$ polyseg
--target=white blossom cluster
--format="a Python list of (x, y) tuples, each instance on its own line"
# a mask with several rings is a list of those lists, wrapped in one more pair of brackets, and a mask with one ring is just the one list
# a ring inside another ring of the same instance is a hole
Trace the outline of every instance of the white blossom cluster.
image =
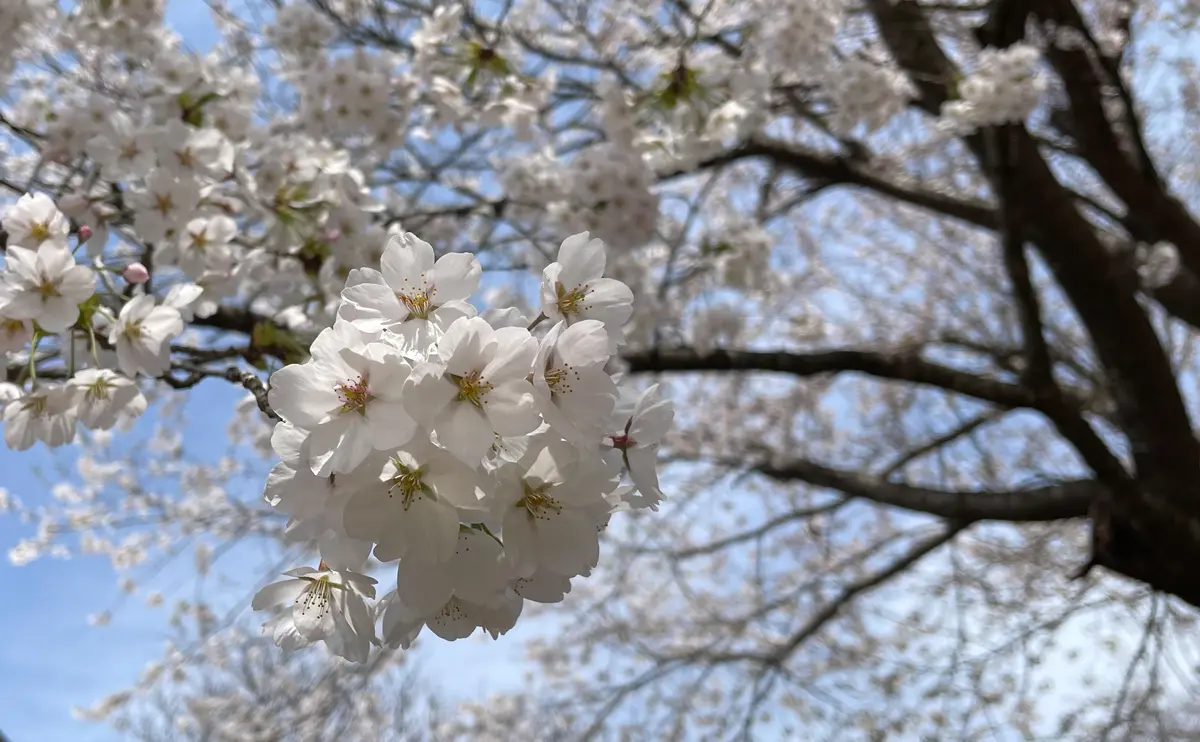
[(164, 18), (165, 0), (102, 0), (76, 3), (68, 20), (70, 33), (81, 45), (115, 50), (135, 56), (151, 54), (159, 43), (156, 37), (156, 30), (160, 28)]
[[(558, 603), (570, 589), (570, 579), (590, 573), (599, 560), (599, 534), (615, 510), (656, 506), (661, 496), (655, 470), (656, 450), (674, 415), (654, 386), (624, 403), (606, 365), (623, 340), (621, 327), (632, 313), (633, 294), (625, 284), (604, 276), (605, 245), (583, 232), (567, 239), (541, 277), (540, 315), (531, 321), (514, 309), (492, 309), (482, 314), (468, 301), (478, 287), (482, 268), (473, 254), (447, 253), (436, 259), (431, 245), (409, 233), (391, 238), (378, 269), (354, 269), (348, 277), (334, 323), (313, 341), (310, 361), (284, 367), (272, 376), (268, 401), (280, 417), (271, 442), (280, 459), (267, 481), (265, 498), (290, 517), (289, 532), (318, 542), (322, 564), (289, 571), (289, 579), (264, 588), (252, 601), (256, 610), (289, 605), (264, 626), (280, 646), (291, 650), (320, 640), (346, 659), (363, 661), (376, 637), (374, 617), (366, 602), (376, 596), (375, 580), (364, 573), (369, 553), (382, 562), (398, 561), (396, 590), (377, 604), (385, 643), (406, 647), (424, 626), (448, 641), (466, 637), (479, 627), (496, 637), (513, 627), (525, 602)], [(623, 470), (633, 485), (620, 485)]]
[(651, 190), (655, 177), (639, 153), (618, 145), (609, 144), (589, 148), (571, 163), (571, 180), (568, 201), (569, 208), (581, 227), (602, 236), (604, 240), (618, 246), (630, 248), (643, 245), (653, 237), (657, 224), (659, 205)]
[(835, 106), (830, 118), (830, 126), (836, 132), (849, 136), (861, 122), (868, 133), (877, 130), (902, 110), (916, 94), (915, 87), (905, 74), (893, 66), (884, 66), (856, 57), (840, 65), (833, 79), (830, 90)]
[(281, 6), (275, 13), (274, 22), (267, 27), (266, 32), (267, 37), (279, 52), (290, 56), (295, 63), (303, 66), (321, 58), (320, 53), (335, 36), (335, 29), (330, 21), (316, 9), (304, 3), (294, 3)]
[(1038, 68), (1042, 53), (1037, 47), (1019, 42), (1005, 49), (986, 48), (981, 51), (976, 61), (976, 69), (958, 83), (958, 99), (943, 104), (940, 124), (951, 132), (964, 133), (982, 127), (1023, 121), (1034, 109), (1047, 87), (1047, 80)]
[(299, 75), (298, 86), (302, 92), (299, 116), (315, 135), (344, 137), (367, 136), (379, 142), (391, 140), (397, 132), (403, 131), (416, 90), (416, 82), (411, 76), (397, 72), (395, 62), (388, 54), (367, 54), (358, 52), (329, 59), (321, 55)]
[(768, 70), (786, 82), (811, 82), (822, 79), (830, 62), (833, 42), (845, 10), (843, 0), (765, 0), (761, 3), (763, 15), (759, 31), (761, 35), (759, 51)]
[(18, 2), (9, 2), (0, 7), (0, 90), (4, 90), (4, 85), (16, 62), (35, 50), (30, 48), (30, 40), (38, 38), (35, 33), (31, 33), (31, 29), (48, 26), (58, 9), (57, 4), (54, 0), (22, 0)]
[[(97, 272), (77, 262), (69, 245), (69, 222), (45, 194), (26, 195), (4, 213), (3, 224), (8, 236), (4, 269), (0, 274), (0, 350), (11, 353), (30, 345), (27, 383), (0, 382), (0, 406), (3, 410), (5, 444), (16, 451), (30, 448), (38, 439), (53, 447), (73, 442), (78, 424), (97, 430), (111, 429), (122, 415), (136, 416), (146, 409), (146, 401), (133, 380), (139, 373), (160, 376), (169, 364), (170, 341), (185, 328), (179, 308), (158, 304), (153, 296), (141, 295), (129, 299), (115, 316), (91, 300), (96, 292)], [(85, 335), (92, 354), (92, 368), (78, 368), (72, 361), (58, 380), (37, 379), (36, 373), (39, 345), (55, 343), (74, 359), (76, 334)], [(107, 325), (107, 350), (115, 350), (115, 369), (101, 367), (95, 327)], [(126, 277), (133, 282), (141, 265), (136, 265)]]

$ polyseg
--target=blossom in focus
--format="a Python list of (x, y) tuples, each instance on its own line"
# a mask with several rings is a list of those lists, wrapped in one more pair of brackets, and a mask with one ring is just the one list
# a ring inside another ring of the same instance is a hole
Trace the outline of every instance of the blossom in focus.
[(435, 261), (432, 246), (410, 234), (392, 237), (382, 255), (380, 271), (360, 269), (351, 277), (342, 293), (341, 318), (352, 322), (367, 332), (387, 330), (395, 334), (402, 347), (423, 350), (443, 335), (455, 320), (475, 315), (475, 309), (465, 302), (477, 288), (482, 268), (475, 256), (464, 253), (448, 253)]
[(17, 320), (32, 320), (47, 332), (56, 333), (66, 331), (79, 317), (79, 305), (95, 294), (95, 277), (92, 270), (76, 263), (71, 251), (65, 245), (47, 238), (34, 250), (10, 244), (6, 252), (6, 271), (1, 275), (8, 289), (0, 295), (0, 315)]
[(147, 402), (134, 381), (130, 378), (108, 369), (84, 369), (77, 372), (67, 383), (75, 392), (78, 400), (78, 421), (86, 427), (95, 430), (108, 430), (116, 424), (121, 414), (138, 416), (146, 410)]
[(323, 331), (312, 346), (312, 358), (305, 363), (290, 365), (273, 374), (269, 397), (272, 408), (286, 420), (310, 432), (307, 463), (314, 474), (348, 473), (361, 463), (372, 450), (387, 450), (402, 445), (411, 437), (416, 427), (403, 405), (402, 392), (412, 366), (395, 348), (377, 342), (350, 323), (342, 321)]
[(632, 412), (621, 425), (620, 431), (607, 436), (606, 441), (612, 447), (605, 453), (605, 459), (611, 464), (623, 466), (628, 473), (640, 495), (637, 499), (627, 495), (625, 499), (631, 507), (657, 509), (657, 504), (663, 497), (657, 477), (657, 456), (659, 445), (669, 429), (674, 418), (673, 403), (662, 397), (659, 385), (655, 384), (645, 390), (637, 402)]
[(129, 377), (135, 377), (139, 372), (151, 377), (159, 377), (170, 368), (170, 340), (184, 331), (184, 325), (179, 311), (167, 306), (157, 305), (153, 295), (142, 295), (127, 302), (109, 331), (108, 341), (115, 346), (120, 369)]
[(42, 193), (28, 193), (21, 196), (16, 203), (6, 209), (0, 222), (8, 236), (8, 245), (14, 245), (36, 251), (44, 245), (63, 248), (67, 246), (69, 227), (67, 220), (50, 197)]
[(371, 644), (376, 642), (373, 619), (364, 599), (374, 598), (376, 580), (362, 573), (329, 570), (323, 562), (318, 568), (300, 567), (284, 573), (289, 579), (267, 585), (253, 597), (251, 607), (257, 611), (292, 603), (291, 609), (280, 618), (265, 624), (264, 630), (269, 631), (281, 647), (290, 646), (294, 648), (305, 643), (325, 641), (333, 653), (352, 661), (362, 662), (366, 660)]
[(78, 413), (74, 389), (65, 385), (42, 381), (36, 388), (5, 404), (3, 417), (5, 442), (11, 450), (26, 450), (39, 440), (51, 447), (61, 446), (71, 442), (75, 436)]
[(584, 319), (593, 319), (604, 323), (610, 338), (610, 350), (614, 351), (624, 338), (620, 328), (633, 314), (633, 295), (629, 287), (617, 280), (603, 277), (606, 260), (603, 242), (591, 238), (585, 231), (568, 238), (561, 244), (557, 261), (544, 268), (541, 285), (541, 307), (544, 315), (554, 322), (564, 321), (569, 325)]
[(437, 345), (438, 358), (416, 367), (405, 393), (407, 409), (421, 424), (436, 432), (439, 443), (465, 463), (475, 467), (492, 446), (495, 436), (521, 435), (533, 431), (541, 423), (529, 378), (538, 345), (525, 328), (511, 327), (494, 330), (483, 318), (473, 317), (456, 321)]

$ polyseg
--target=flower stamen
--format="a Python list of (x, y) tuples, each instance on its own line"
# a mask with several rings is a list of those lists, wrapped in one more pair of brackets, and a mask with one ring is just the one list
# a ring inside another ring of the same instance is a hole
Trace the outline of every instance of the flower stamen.
[(480, 409), (487, 401), (484, 397), (494, 386), (480, 378), (480, 372), (474, 372), (466, 376), (450, 376), (460, 389), (455, 401), (466, 401)]
[(366, 376), (363, 375), (354, 380), (341, 383), (335, 387), (339, 398), (342, 402), (341, 413), (356, 412), (365, 415), (365, 408), (372, 398)]
[(534, 519), (549, 520), (552, 515), (558, 516), (562, 511), (562, 506), (559, 501), (547, 494), (544, 487), (536, 489), (525, 483), (524, 487), (525, 495), (515, 503), (515, 507), (523, 507)]
[(584, 287), (577, 287), (568, 292), (562, 282), (556, 283), (557, 307), (560, 313), (566, 316), (578, 314), (585, 310), (590, 309), (590, 305), (583, 306), (588, 290)]
[(399, 293), (395, 296), (406, 308), (410, 314), (410, 318), (428, 319), (429, 314), (436, 309), (426, 291), (420, 291), (410, 295), (406, 293)]
[(396, 462), (397, 470), (397, 475), (392, 478), (389, 496), (392, 491), (399, 490), (401, 494), (403, 509), (407, 512), (415, 500), (430, 493), (429, 487), (424, 484), (421, 469), (410, 469)]

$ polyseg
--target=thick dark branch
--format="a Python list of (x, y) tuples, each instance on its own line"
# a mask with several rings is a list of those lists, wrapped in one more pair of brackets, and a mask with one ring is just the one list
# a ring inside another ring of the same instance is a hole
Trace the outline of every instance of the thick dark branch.
[[(1183, 500), (1192, 498), (1191, 485), (1200, 473), (1200, 453), (1172, 369), (1152, 325), (1136, 298), (1139, 289), (1133, 276), (1114, 267), (1112, 257), (1077, 208), (1073, 195), (1058, 181), (1025, 128), (1014, 125), (1011, 136), (1012, 162), (1024, 213), (1031, 215), (1028, 231), (1090, 334), (1113, 392), (1124, 431), (1131, 443), (1139, 478), (1153, 490)], [(907, 69), (924, 72), (952, 69), (924, 13), (911, 1), (868, 0), (894, 56)], [(979, 159), (987, 161), (983, 138), (977, 135), (966, 140)], [(889, 34), (885, 27), (903, 15), (903, 34)], [(1005, 23), (1006, 28), (1019, 28), (1016, 23)]]
[[(1111, 503), (1100, 497), (1093, 508), (1093, 561), (1200, 605), (1200, 580), (1178, 565), (1194, 563), (1200, 548), (1200, 511), (1194, 491), (1200, 472), (1200, 451), (1170, 362), (1154, 329), (1137, 298), (1140, 290), (1135, 276), (1117, 261), (1080, 211), (1074, 194), (1061, 184), (1024, 126), (1013, 126), (1013, 162), (1024, 212), (1031, 216), (1025, 228), (1086, 328), (1102, 365), (1136, 468), (1136, 485), (1115, 486)], [(909, 0), (865, 0), (893, 57), (919, 82), (922, 107), (933, 113), (945, 99), (953, 68), (920, 6)], [(1069, 429), (1090, 448), (1080, 450), (1092, 467), (1109, 466), (1110, 475), (1096, 469), (1106, 483), (1121, 484), (1120, 468), (1097, 434), (1077, 414), (1054, 408), (1050, 414), (1061, 431)], [(1051, 4), (999, 0), (995, 12), (1011, 13), (999, 26), (1006, 36), (1000, 44), (1014, 42), (1024, 30), (1015, 20), (1033, 8)], [(979, 160), (987, 162), (982, 136), (972, 135), (964, 139)], [(1156, 216), (1174, 222), (1174, 229), (1191, 230), (1167, 209)], [(1089, 105), (1077, 90), (1071, 104), (1085, 111)], [(1063, 76), (1068, 88), (1072, 74), (1083, 74), (1083, 67)], [(1136, 182), (1146, 184), (1146, 173), (1139, 173)], [(1085, 132), (1086, 136), (1107, 137), (1102, 132)], [(1057, 407), (1052, 398), (1041, 403)]]
[(1051, 394), (1057, 393), (1057, 386), (1053, 377), (1051, 355), (1044, 335), (1039, 296), (1031, 278), (1029, 265), (1025, 252), (1025, 236), (1023, 226), (1026, 220), (1022, 211), (1011, 147), (1012, 133), (1010, 127), (1002, 126), (987, 132), (985, 138), (990, 150), (1001, 215), (999, 230), (1004, 262), (1020, 319), (1026, 364), (1023, 375), (1033, 387)]
[(1037, 522), (1086, 517), (1092, 500), (1107, 490), (1098, 480), (1076, 480), (1025, 490), (1003, 491), (948, 491), (888, 482), (876, 477), (855, 472), (833, 469), (807, 460), (795, 459), (783, 463), (758, 466), (754, 469), (763, 475), (780, 480), (798, 480), (881, 504), (964, 522), (991, 520), (1015, 522)]
[(1173, 316), (1200, 330), (1200, 282), (1191, 273), (1181, 270), (1172, 281), (1165, 285), (1154, 289), (1150, 291), (1151, 296), (1160, 303), (1165, 310)]
[(797, 175), (827, 185), (844, 185), (861, 187), (873, 193), (926, 209), (984, 228), (994, 229), (997, 225), (995, 212), (987, 202), (959, 198), (912, 183), (881, 177), (869, 163), (859, 163), (850, 158), (816, 152), (799, 148), (794, 145), (764, 138), (756, 138), (728, 152), (700, 163), (697, 168), (663, 174), (659, 177), (664, 180), (692, 174), (698, 169), (714, 168), (751, 158), (761, 158)]
[(918, 106), (934, 116), (939, 114), (941, 105), (948, 99), (948, 85), (959, 78), (959, 70), (942, 50), (930, 28), (926, 12), (919, 3), (908, 0), (865, 0), (865, 4), (875, 18), (882, 39), (900, 65), (905, 68), (919, 92)]
[(958, 370), (928, 361), (913, 352), (886, 353), (861, 350), (835, 350), (800, 353), (781, 351), (746, 351), (717, 349), (703, 353), (688, 347), (668, 349), (656, 349), (627, 353), (622, 356), (629, 366), (631, 373), (674, 372), (709, 372), (752, 371), (785, 373), (800, 377), (806, 377), (847, 372), (856, 372), (882, 379), (917, 383), (968, 396), (1008, 408), (1035, 406), (1036, 399), (1032, 391), (1022, 386)]
[[(1183, 264), (1195, 275), (1200, 276), (1200, 225), (1188, 212), (1186, 206), (1171, 194), (1155, 167), (1141, 135), (1140, 124), (1129, 92), (1114, 61), (1101, 56), (1078, 9), (1072, 0), (1045, 0), (1029, 6), (1040, 18), (1077, 31), (1093, 42), (1093, 49), (1048, 45), (1046, 54), (1064, 83), (1063, 88), (1070, 102), (1070, 131), (1066, 132), (1075, 138), (1083, 157), (1128, 208), (1123, 223), (1134, 237), (1149, 244), (1168, 239), (1177, 246)], [(1123, 131), (1118, 132), (1107, 113), (1110, 94), (1107, 89), (1116, 91), (1124, 114)]]

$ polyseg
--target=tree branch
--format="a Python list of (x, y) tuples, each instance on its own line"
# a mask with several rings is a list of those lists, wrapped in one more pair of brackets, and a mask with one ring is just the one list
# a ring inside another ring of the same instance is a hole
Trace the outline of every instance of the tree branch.
[(723, 154), (701, 162), (694, 168), (660, 174), (660, 181), (693, 174), (698, 170), (718, 167), (749, 158), (763, 158), (797, 175), (824, 183), (857, 186), (879, 195), (931, 210), (939, 214), (955, 218), (981, 228), (996, 229), (998, 222), (994, 209), (985, 202), (960, 199), (947, 194), (923, 188), (914, 183), (903, 183), (881, 177), (872, 170), (868, 163), (858, 163), (848, 158), (800, 149), (794, 145), (767, 138), (759, 137)]
[(755, 467), (755, 471), (777, 480), (798, 480), (881, 504), (968, 523), (985, 520), (1016, 522), (1039, 522), (1087, 517), (1090, 501), (1106, 492), (1106, 486), (1094, 479), (1066, 481), (1058, 484), (1024, 490), (1004, 491), (950, 491), (893, 483), (860, 473), (833, 469), (808, 460), (793, 459), (777, 464), (767, 464)]
[(944, 531), (919, 542), (904, 555), (884, 570), (847, 584), (837, 596), (809, 619), (787, 642), (761, 659), (770, 665), (780, 665), (802, 644), (820, 630), (856, 597), (877, 587), (910, 567), (925, 556), (952, 540), (966, 525), (950, 523)]
[(686, 559), (713, 553), (738, 544), (758, 539), (781, 527), (796, 521), (835, 511), (849, 502), (849, 497), (819, 506), (793, 510), (773, 518), (754, 528), (702, 545), (671, 552), (670, 556), (675, 559)]
[(673, 372), (711, 372), (754, 371), (788, 373), (802, 378), (846, 372), (858, 372), (882, 379), (911, 382), (931, 386), (989, 402), (1007, 408), (1036, 407), (1036, 398), (1032, 391), (1022, 386), (961, 371), (924, 360), (914, 352), (891, 353), (844, 349), (801, 353), (781, 351), (747, 351), (716, 349), (702, 353), (688, 346), (670, 349), (655, 349), (627, 353), (622, 356), (629, 366), (630, 373)]

